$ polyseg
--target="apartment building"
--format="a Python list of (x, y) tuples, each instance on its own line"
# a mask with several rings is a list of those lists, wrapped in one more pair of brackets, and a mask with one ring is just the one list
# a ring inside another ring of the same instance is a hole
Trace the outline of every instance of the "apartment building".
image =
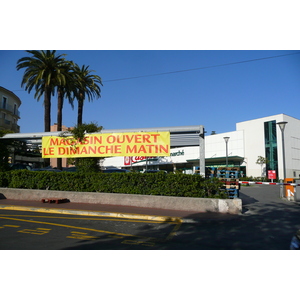
[(21, 104), (21, 101), (18, 96), (16, 96), (13, 92), (8, 90), (5, 88), (0, 86), (0, 130), (9, 130), (19, 134), (20, 130), (20, 126), (18, 124), (18, 120), (20, 119), (20, 115), (19, 108)]

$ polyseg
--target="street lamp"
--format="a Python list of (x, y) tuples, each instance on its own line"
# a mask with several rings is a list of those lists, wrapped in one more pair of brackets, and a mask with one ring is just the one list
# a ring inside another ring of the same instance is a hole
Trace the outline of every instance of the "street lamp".
[(282, 136), (282, 147), (283, 163), (283, 171), (284, 179), (286, 178), (286, 174), (285, 159), (285, 152), (284, 137), (284, 133), (285, 125), (289, 122), (283, 121), (281, 122), (279, 122), (278, 121), (277, 126), (278, 124), (281, 130)]
[(203, 125), (200, 125), (199, 136), (199, 174), (203, 176), (205, 179), (205, 133), (206, 133), (204, 128)]
[(226, 145), (226, 169), (228, 166), (228, 141), (230, 137), (223, 137), (225, 141)]

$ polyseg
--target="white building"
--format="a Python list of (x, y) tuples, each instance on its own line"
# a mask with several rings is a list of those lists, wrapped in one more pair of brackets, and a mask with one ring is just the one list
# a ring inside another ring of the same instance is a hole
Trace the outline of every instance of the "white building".
[[(205, 136), (205, 163), (206, 167), (226, 167), (226, 145), (224, 137), (229, 137), (228, 144), (228, 167), (240, 167), (243, 173), (248, 176), (259, 177), (266, 175), (268, 170), (275, 170), (278, 178), (283, 179), (283, 165), (282, 134), (280, 128), (276, 123), (283, 122), (287, 122), (284, 131), (286, 178), (300, 178), (300, 120), (294, 118), (283, 114), (279, 114), (271, 116), (237, 123), (235, 131)], [(171, 147), (171, 157), (163, 157), (146, 159), (145, 157), (134, 157), (130, 158), (122, 157), (114, 157), (105, 159), (103, 166), (108, 168), (112, 166), (120, 168), (131, 168), (140, 170), (151, 169), (158, 169), (171, 171), (180, 169), (187, 173), (194, 173), (199, 165), (199, 145), (193, 146), (184, 145), (181, 147)], [(256, 163), (259, 156), (263, 157), (268, 159), (268, 163), (262, 166)], [(147, 131), (146, 127), (143, 131)]]
[(283, 114), (280, 114), (253, 120), (237, 123), (236, 128), (237, 132), (242, 131), (244, 135), (243, 143), (245, 163), (247, 170), (247, 174), (253, 176), (260, 176), (260, 166), (255, 163), (259, 155), (268, 158), (267, 170), (276, 170), (279, 178), (283, 179), (283, 152), (282, 135), (280, 127), (276, 124), (280, 122), (287, 122), (284, 131), (284, 141), (286, 173), (287, 178), (300, 178), (300, 120)]

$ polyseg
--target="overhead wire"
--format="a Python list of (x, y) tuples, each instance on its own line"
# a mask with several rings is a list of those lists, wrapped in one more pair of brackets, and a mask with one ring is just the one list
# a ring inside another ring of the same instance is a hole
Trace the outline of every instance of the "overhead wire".
[(165, 72), (152, 74), (135, 76), (116, 79), (106, 80), (102, 82), (111, 82), (127, 80), (142, 78), (147, 77), (158, 76), (172, 74), (184, 72), (188, 72), (193, 71), (207, 69), (221, 67), (233, 65), (247, 63), (251, 62), (264, 60), (277, 58), (292, 55), (300, 54), (300, 52), (295, 52), (297, 53), (292, 53), (267, 57), (253, 59), (235, 62), (228, 63), (215, 65), (203, 67), (194, 68), (181, 70)]
[[(222, 67), (233, 65), (241, 64), (264, 60), (277, 58), (294, 55), (300, 54), (300, 50), (299, 52), (279, 55), (266, 57), (259, 58), (240, 61), (222, 64), (208, 66), (202, 67), (193, 68), (180, 70), (165, 72), (151, 74), (143, 75), (128, 77), (113, 79), (108, 80), (104, 80), (103, 83), (120, 81), (136, 79), (141, 78), (159, 76), (172, 74), (179, 73), (188, 72), (207, 69)], [(25, 91), (23, 90), (12, 90), (15, 91)]]

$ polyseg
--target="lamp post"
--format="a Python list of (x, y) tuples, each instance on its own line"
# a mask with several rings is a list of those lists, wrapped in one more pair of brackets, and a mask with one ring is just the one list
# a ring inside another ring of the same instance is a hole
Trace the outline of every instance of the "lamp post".
[(282, 147), (283, 163), (283, 171), (284, 179), (286, 178), (286, 174), (285, 157), (285, 152), (284, 137), (284, 133), (285, 125), (289, 122), (283, 121), (282, 122), (278, 122), (277, 125), (279, 125), (280, 129), (281, 129), (282, 137)]
[(203, 176), (205, 179), (205, 133), (206, 133), (204, 128), (203, 125), (200, 125), (199, 138), (199, 174)]
[(228, 141), (230, 137), (224, 137), (224, 138), (226, 145), (226, 169), (228, 166)]

